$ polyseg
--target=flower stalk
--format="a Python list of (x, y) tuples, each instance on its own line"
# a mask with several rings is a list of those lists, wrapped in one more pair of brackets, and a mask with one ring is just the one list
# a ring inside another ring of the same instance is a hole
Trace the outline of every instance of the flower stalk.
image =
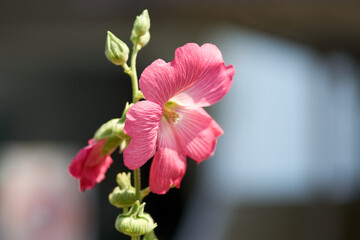
[(135, 191), (135, 195), (137, 201), (138, 199), (140, 203), (142, 201), (141, 184), (140, 168), (134, 170), (134, 179)]
[(137, 54), (139, 50), (138, 49), (138, 44), (134, 44), (131, 58), (131, 73), (133, 73), (129, 76), (131, 76), (132, 84), (132, 92), (133, 96), (132, 101), (134, 104), (138, 101), (137, 97), (138, 87), (138, 79), (136, 69), (136, 62)]
[[(138, 89), (138, 79), (136, 69), (136, 60), (139, 49), (138, 48), (138, 44), (134, 42), (133, 49), (131, 59), (131, 65), (130, 70), (131, 74), (130, 74), (132, 85), (132, 94), (133, 94), (132, 98), (132, 102), (135, 104), (139, 99), (137, 98), (139, 90)], [(139, 200), (141, 203), (142, 198), (141, 197), (141, 183), (140, 168), (139, 168), (135, 170), (134, 171), (134, 178), (135, 192), (136, 200)]]

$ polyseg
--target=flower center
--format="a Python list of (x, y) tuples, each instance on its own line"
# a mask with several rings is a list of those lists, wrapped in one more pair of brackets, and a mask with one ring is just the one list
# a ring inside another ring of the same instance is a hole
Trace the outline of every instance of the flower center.
[(166, 107), (164, 107), (164, 114), (163, 114), (167, 120), (173, 124), (177, 124), (180, 118), (180, 114), (170, 108)]

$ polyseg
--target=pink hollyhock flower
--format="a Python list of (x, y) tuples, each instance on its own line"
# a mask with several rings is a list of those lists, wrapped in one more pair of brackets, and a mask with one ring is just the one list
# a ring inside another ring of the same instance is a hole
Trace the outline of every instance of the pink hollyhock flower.
[(75, 178), (80, 179), (80, 190), (83, 191), (86, 189), (92, 189), (95, 185), (97, 183), (101, 182), (104, 178), (107, 170), (113, 161), (110, 155), (113, 151), (110, 152), (106, 155), (102, 155), (102, 151), (104, 146), (106, 142), (106, 139), (101, 139), (97, 141), (90, 139), (88, 143), (89, 145), (80, 150), (76, 156), (71, 163), (68, 169), (70, 174)]
[(202, 107), (213, 105), (221, 99), (228, 91), (232, 83), (234, 72), (233, 66), (225, 66), (220, 50), (213, 44), (205, 44), (200, 47), (196, 44), (190, 43), (177, 49), (175, 53), (175, 59), (168, 64), (159, 58), (144, 70), (139, 81), (140, 89), (147, 100), (138, 102), (128, 110), (124, 130), (132, 139), (129, 146), (124, 151), (124, 163), (130, 169), (137, 169), (154, 156), (150, 171), (149, 185), (152, 192), (159, 194), (165, 194), (172, 185), (179, 188), (186, 169), (186, 155), (199, 163), (213, 155), (218, 137), (223, 134), (222, 129)]

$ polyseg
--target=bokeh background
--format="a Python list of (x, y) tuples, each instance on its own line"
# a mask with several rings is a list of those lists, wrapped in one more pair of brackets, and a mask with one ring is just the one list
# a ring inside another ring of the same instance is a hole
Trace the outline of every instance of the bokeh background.
[[(210, 1), (121, 0), (7, 1), (1, 0), (0, 8), (0, 239), (6, 240), (77, 239), (128, 239), (114, 229), (114, 221), (120, 211), (108, 203), (107, 196), (115, 186), (115, 173), (127, 170), (122, 163), (122, 156), (114, 155), (114, 163), (108, 172), (104, 181), (92, 190), (80, 194), (77, 182), (68, 175), (67, 168), (72, 159), (103, 122), (120, 116), (125, 102), (131, 100), (130, 78), (104, 58), (105, 31), (110, 30), (130, 45), (129, 36), (135, 16), (148, 8), (152, 22), (150, 43), (138, 54), (138, 74), (157, 57), (169, 61), (173, 59), (175, 49), (189, 42), (216, 44), (222, 52), (226, 64), (233, 64), (236, 71), (232, 88), (226, 97), (208, 110), (226, 132), (219, 140), (215, 156), (197, 166), (191, 159), (180, 190), (172, 190), (164, 196), (149, 195), (146, 208), (160, 226), (156, 230), (159, 239), (198, 240), (246, 239), (348, 240), (360, 239), (360, 78), (359, 67), (360, 45), (360, 4), (356, 1), (241, 1), (234, 0)], [(147, 185), (149, 162), (142, 171), (143, 185)]]

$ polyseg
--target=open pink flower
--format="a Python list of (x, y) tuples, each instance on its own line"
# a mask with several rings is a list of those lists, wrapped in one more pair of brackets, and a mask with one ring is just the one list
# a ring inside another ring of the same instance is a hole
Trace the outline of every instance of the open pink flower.
[(93, 188), (95, 184), (100, 182), (105, 178), (105, 173), (113, 161), (110, 155), (112, 151), (106, 155), (102, 156), (102, 152), (105, 142), (106, 144), (106, 139), (101, 139), (97, 141), (90, 139), (88, 143), (89, 145), (80, 150), (76, 156), (71, 163), (68, 169), (70, 174), (75, 178), (80, 179), (80, 190), (82, 191)]
[(165, 194), (171, 186), (179, 187), (186, 170), (186, 155), (199, 163), (213, 155), (218, 137), (223, 134), (222, 129), (202, 107), (213, 105), (225, 95), (231, 86), (234, 73), (234, 66), (225, 66), (221, 53), (217, 47), (211, 44), (205, 44), (200, 47), (196, 44), (190, 43), (177, 49), (175, 53), (175, 59), (168, 64), (159, 58), (144, 70), (139, 81), (140, 88), (147, 100), (138, 102), (129, 109), (124, 130), (132, 139), (129, 146), (124, 151), (124, 163), (130, 169), (137, 169), (154, 156), (150, 171), (150, 178), (149, 183), (151, 191), (158, 194)]

